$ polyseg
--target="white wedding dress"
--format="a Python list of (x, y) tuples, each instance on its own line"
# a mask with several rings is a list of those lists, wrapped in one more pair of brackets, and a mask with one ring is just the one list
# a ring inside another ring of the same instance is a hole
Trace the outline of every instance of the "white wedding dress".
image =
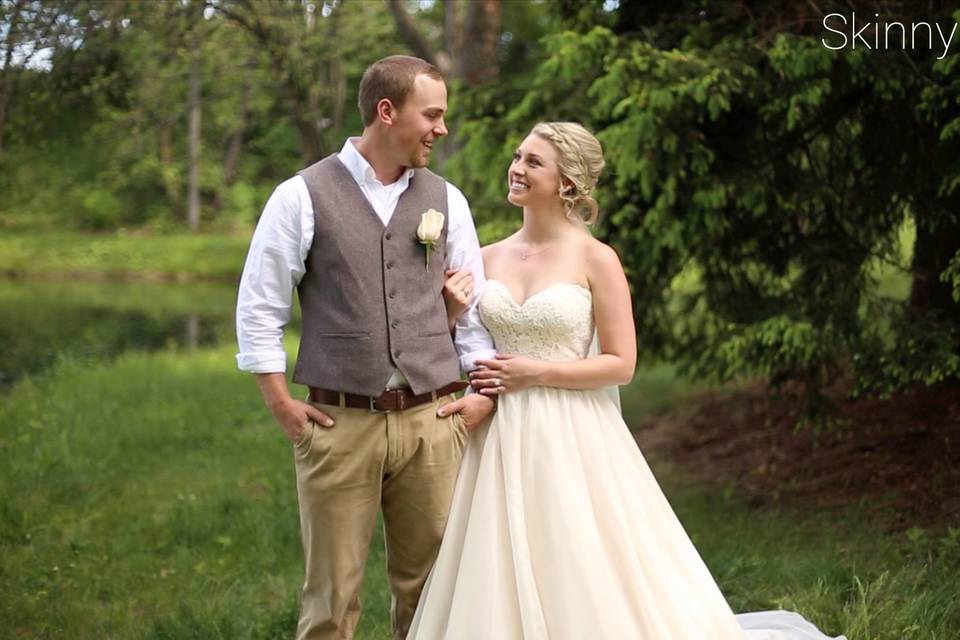
[[(798, 614), (780, 610), (734, 615), (663, 494), (608, 392), (535, 387), (501, 396), (498, 409), (489, 424), (470, 433), (438, 559), (427, 581), (407, 639), (426, 640), (822, 640), (829, 638)], [(556, 283), (518, 305), (504, 284), (490, 279), (480, 303), (480, 314), (500, 351), (556, 361), (585, 358), (594, 332), (591, 291), (573, 283)]]

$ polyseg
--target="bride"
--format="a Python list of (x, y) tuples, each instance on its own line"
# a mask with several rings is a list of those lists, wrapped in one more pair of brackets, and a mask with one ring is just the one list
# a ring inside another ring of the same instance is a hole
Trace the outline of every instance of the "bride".
[[(477, 304), (500, 354), (471, 375), (475, 389), (499, 398), (498, 412), (470, 434), (438, 558), (423, 591), (407, 640), (623, 640), (823, 640), (829, 638), (797, 614), (780, 610), (734, 615), (664, 496), (623, 421), (616, 402), (603, 388), (629, 382), (635, 369), (636, 345), (628, 284), (616, 253), (584, 230), (597, 216), (597, 204), (590, 196), (604, 163), (600, 144), (586, 129), (574, 123), (539, 123), (517, 149), (508, 172), (509, 202), (523, 208), (523, 226), (516, 234), (483, 250), (487, 284)], [(595, 332), (602, 347), (596, 356), (588, 351)]]

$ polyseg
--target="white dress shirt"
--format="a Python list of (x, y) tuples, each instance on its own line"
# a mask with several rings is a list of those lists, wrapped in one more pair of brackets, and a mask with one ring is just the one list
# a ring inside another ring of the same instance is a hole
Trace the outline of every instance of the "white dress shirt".
[[(286, 372), (286, 355), (282, 346), (283, 328), (290, 320), (294, 290), (305, 273), (305, 262), (313, 240), (314, 228), (314, 211), (306, 184), (299, 175), (279, 184), (267, 201), (251, 241), (239, 288), (236, 316), (238, 346), (237, 363), (241, 370), (257, 373)], [(467, 200), (458, 188), (447, 182), (448, 220), (446, 269), (471, 269), (474, 279), (473, 303), (457, 322), (454, 342), (462, 371), (473, 370), (476, 359), (493, 359), (495, 352), (492, 339), (480, 320), (477, 304), (485, 283), (480, 247)], [(338, 155), (384, 225), (389, 223), (400, 197), (407, 187), (414, 171), (410, 168), (394, 183), (385, 186), (377, 179), (371, 166), (355, 147), (356, 137), (346, 141)], [(405, 381), (396, 369), (387, 386), (401, 386)]]

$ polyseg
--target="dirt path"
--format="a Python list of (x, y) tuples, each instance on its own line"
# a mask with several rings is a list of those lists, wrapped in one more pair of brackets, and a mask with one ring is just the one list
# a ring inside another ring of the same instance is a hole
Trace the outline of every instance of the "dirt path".
[(678, 409), (655, 416), (637, 427), (637, 440), (645, 453), (678, 462), (699, 480), (718, 487), (734, 486), (737, 492), (756, 504), (780, 503), (812, 508), (861, 504), (878, 525), (893, 530), (917, 527), (960, 526), (960, 383), (951, 383), (928, 389), (916, 389), (891, 400), (867, 399), (839, 402), (843, 425), (816, 435), (811, 428), (795, 434), (793, 427), (799, 414), (799, 396), (788, 393), (770, 398), (760, 385), (741, 390), (697, 395)]

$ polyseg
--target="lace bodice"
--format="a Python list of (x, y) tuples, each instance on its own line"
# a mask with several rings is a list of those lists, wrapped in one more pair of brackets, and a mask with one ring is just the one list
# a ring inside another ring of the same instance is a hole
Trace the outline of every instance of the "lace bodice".
[(521, 306), (512, 296), (506, 285), (496, 279), (489, 279), (479, 305), (481, 318), (493, 338), (498, 352), (524, 355), (544, 360), (561, 361), (586, 358), (594, 333), (591, 291), (574, 283), (555, 283), (532, 295)]

